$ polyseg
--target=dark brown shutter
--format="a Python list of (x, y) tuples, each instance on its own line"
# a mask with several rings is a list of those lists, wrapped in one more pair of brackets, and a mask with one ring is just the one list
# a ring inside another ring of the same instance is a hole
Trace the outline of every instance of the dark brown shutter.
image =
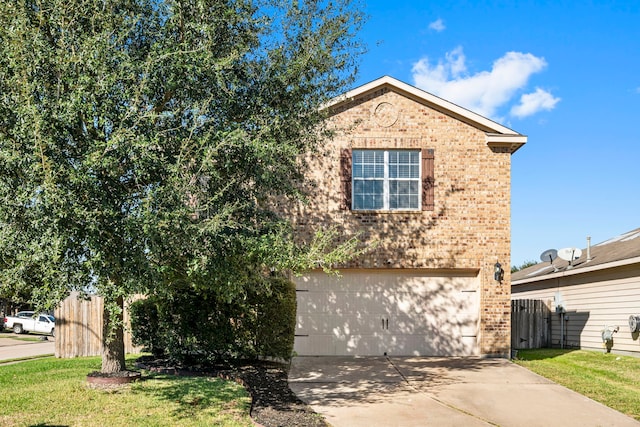
[(351, 149), (342, 149), (340, 155), (340, 170), (341, 192), (340, 210), (351, 210), (352, 188), (352, 153)]
[(422, 211), (430, 211), (434, 210), (434, 189), (435, 185), (434, 166), (434, 149), (422, 149)]

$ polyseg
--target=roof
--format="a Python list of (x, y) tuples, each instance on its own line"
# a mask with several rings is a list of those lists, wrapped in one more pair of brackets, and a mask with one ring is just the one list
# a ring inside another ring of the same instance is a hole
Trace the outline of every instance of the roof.
[(479, 129), (485, 132), (487, 144), (491, 147), (501, 147), (510, 148), (513, 153), (527, 142), (527, 137), (511, 129), (462, 107), (438, 97), (432, 94), (398, 80), (389, 76), (384, 76), (371, 82), (354, 89), (329, 101), (324, 107), (332, 109), (354, 100), (369, 93), (387, 87), (406, 96)]
[(601, 270), (626, 265), (640, 263), (640, 227), (592, 246), (581, 250), (581, 256), (571, 264), (557, 257), (552, 263), (548, 261), (531, 266), (512, 274), (512, 286), (527, 284), (552, 278)]

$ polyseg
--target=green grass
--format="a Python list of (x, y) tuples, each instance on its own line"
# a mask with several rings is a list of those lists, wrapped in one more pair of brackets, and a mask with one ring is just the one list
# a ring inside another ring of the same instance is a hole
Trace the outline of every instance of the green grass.
[(640, 421), (640, 358), (622, 356), (600, 352), (580, 350), (576, 351), (553, 349), (538, 349), (536, 350), (518, 350), (518, 359), (514, 362), (542, 376)]
[[(86, 382), (86, 374), (100, 369), (100, 358), (57, 359), (49, 358), (0, 366), (0, 425), (8, 427), (19, 426), (126, 426), (211, 426), (248, 427), (253, 425), (249, 415), (250, 397), (242, 386), (233, 382), (201, 377), (178, 377), (167, 375), (143, 375), (143, 380), (124, 386), (108, 390), (90, 388)], [(135, 358), (130, 358), (127, 363), (133, 363)]]

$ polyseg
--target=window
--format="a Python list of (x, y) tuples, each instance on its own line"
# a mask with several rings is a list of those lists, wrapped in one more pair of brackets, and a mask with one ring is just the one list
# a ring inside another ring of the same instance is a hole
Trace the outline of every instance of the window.
[(420, 151), (360, 150), (353, 150), (352, 168), (353, 186), (353, 210), (420, 210)]
[(340, 164), (342, 198), (340, 206), (341, 210), (434, 210), (434, 151), (430, 149), (396, 150), (343, 149), (341, 153)]

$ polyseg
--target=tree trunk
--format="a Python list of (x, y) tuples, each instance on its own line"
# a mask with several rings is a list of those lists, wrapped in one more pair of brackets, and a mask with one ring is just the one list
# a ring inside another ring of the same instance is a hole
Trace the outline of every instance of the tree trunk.
[[(102, 367), (101, 371), (104, 373), (114, 373), (126, 370), (125, 361), (124, 338), (123, 317), (124, 301), (124, 297), (118, 297), (117, 303), (120, 308), (120, 312), (115, 319), (111, 318), (106, 306), (103, 310), (103, 327), (102, 350)], [(111, 324), (113, 319), (113, 325)]]

